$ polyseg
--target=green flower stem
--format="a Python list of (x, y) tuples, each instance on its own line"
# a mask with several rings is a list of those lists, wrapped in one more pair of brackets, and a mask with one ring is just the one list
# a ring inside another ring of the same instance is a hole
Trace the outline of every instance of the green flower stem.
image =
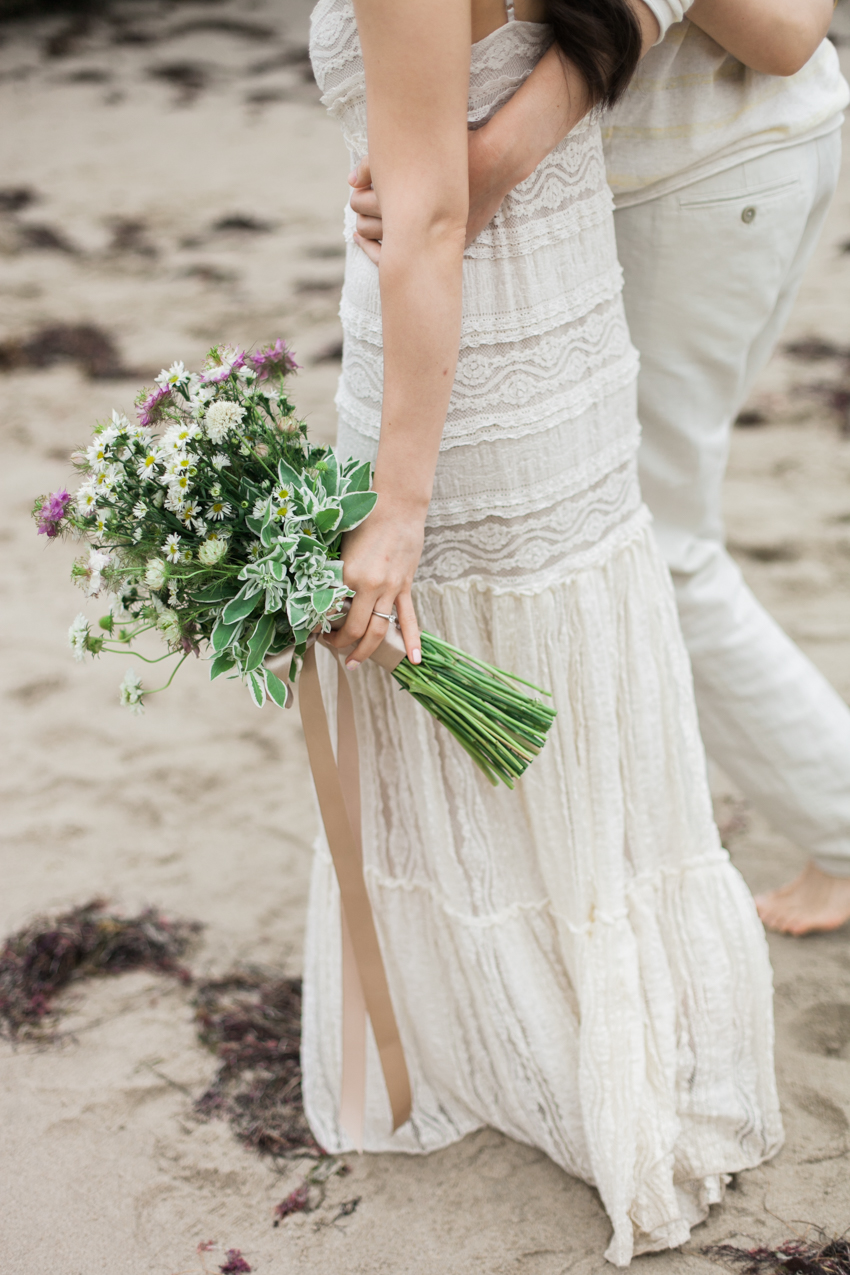
[(186, 652), (175, 667), (172, 672), (167, 682), (161, 686), (152, 690), (147, 690), (143, 691), (143, 696), (146, 697), (153, 694), (159, 693), (169, 688), (177, 672), (188, 657), (189, 652)]
[(129, 645), (119, 647), (107, 646), (105, 643), (101, 648), (101, 650), (109, 653), (128, 654), (136, 657), (149, 664), (155, 664), (173, 657), (177, 652), (170, 651), (161, 657), (153, 658), (143, 656)]

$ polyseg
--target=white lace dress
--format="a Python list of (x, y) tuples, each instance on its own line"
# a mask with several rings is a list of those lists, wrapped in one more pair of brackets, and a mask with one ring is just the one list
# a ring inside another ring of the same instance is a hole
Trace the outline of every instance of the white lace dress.
[[(365, 1145), (371, 1151), (431, 1152), (486, 1124), (543, 1149), (563, 1168), (597, 1187), (615, 1229), (607, 1257), (626, 1266), (634, 1253), (680, 1245), (723, 1192), (725, 1176), (773, 1155), (782, 1139), (773, 1068), (772, 985), (765, 940), (749, 893), (722, 849), (714, 826), (687, 662), (669, 580), (656, 548), (636, 479), (635, 353), (628, 337), (598, 125), (590, 121), (573, 133), (512, 195), (465, 255), (463, 340), (414, 594), (422, 626), (553, 691), (558, 716), (545, 749), (513, 791), (492, 789), (448, 733), (377, 667), (366, 666), (352, 677), (360, 735), (365, 869), (415, 1097), (411, 1120), (394, 1135), (377, 1055), (370, 1040)], [(341, 964), (338, 890), (327, 847), (319, 843), (312, 879), (306, 952), (303, 1056), (306, 1111), (316, 1137), (331, 1152), (351, 1145), (338, 1122), (341, 1058)], [(382, 390), (381, 315), (377, 269), (351, 241), (349, 212), (338, 445), (343, 453), (371, 459), (377, 454)], [(363, 67), (351, 0), (321, 0), (313, 14), (311, 54), (326, 104), (340, 122), (355, 162), (368, 151)], [(473, 47), (469, 120), (482, 124), (527, 77), (549, 41), (546, 27), (513, 21)]]

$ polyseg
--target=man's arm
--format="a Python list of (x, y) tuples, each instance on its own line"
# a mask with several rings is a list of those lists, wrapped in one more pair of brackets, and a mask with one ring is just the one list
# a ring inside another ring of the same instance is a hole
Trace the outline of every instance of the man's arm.
[(688, 18), (743, 64), (755, 71), (782, 77), (796, 74), (813, 55), (828, 32), (834, 10), (833, 0), (695, 0), (687, 12)]
[[(516, 94), (484, 127), (469, 134), (470, 209), (467, 238), (469, 244), (492, 219), (506, 195), (535, 169), (588, 112), (589, 104), (583, 77), (558, 49), (551, 48)], [(694, 0), (690, 6), (684, 4), (688, 18), (742, 62), (758, 72), (781, 76), (793, 74), (809, 60), (826, 34), (833, 12), (832, 0)], [(348, 179), (354, 188), (350, 204), (358, 216), (358, 243), (374, 261), (379, 258), (382, 230), (379, 207), (367, 160)], [(655, 15), (642, 0), (632, 0), (644, 34), (643, 54), (656, 42), (660, 29)]]

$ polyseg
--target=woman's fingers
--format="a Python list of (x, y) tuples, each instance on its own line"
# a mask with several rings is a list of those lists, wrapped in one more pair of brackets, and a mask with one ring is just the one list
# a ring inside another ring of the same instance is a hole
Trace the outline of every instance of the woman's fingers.
[(372, 614), (365, 633), (352, 652), (346, 656), (345, 666), (347, 670), (351, 671), (355, 669), (375, 651), (385, 638), (390, 623), (383, 616), (391, 614), (393, 603), (384, 598), (373, 608), (382, 615)]
[(379, 265), (381, 252), (381, 244), (369, 239), (365, 239), (355, 232), (353, 240), (376, 266)]
[(414, 664), (419, 664), (421, 660), (421, 638), (412, 598), (409, 592), (405, 592), (398, 595), (396, 602), (396, 611), (400, 628), (405, 644), (408, 659)]
[(376, 592), (359, 590), (351, 600), (351, 605), (346, 616), (345, 623), (338, 629), (327, 635), (325, 639), (329, 645), (341, 650), (354, 646), (362, 639), (366, 632), (372, 617), (372, 610), (377, 608)]

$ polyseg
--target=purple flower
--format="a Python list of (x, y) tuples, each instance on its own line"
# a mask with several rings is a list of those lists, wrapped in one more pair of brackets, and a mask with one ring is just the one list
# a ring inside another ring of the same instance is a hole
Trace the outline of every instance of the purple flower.
[(145, 398), (144, 391), (137, 401), (137, 413), (141, 426), (148, 427), (157, 422), (162, 414), (163, 404), (171, 398), (172, 390), (170, 386), (156, 386)]
[(259, 380), (265, 379), (273, 373), (285, 374), (296, 370), (299, 366), (283, 341), (279, 337), (275, 343), (248, 355), (247, 360), (249, 364), (257, 374)]
[(38, 512), (38, 534), (46, 534), (50, 539), (59, 534), (61, 523), (65, 516), (71, 500), (71, 495), (67, 490), (62, 489), (50, 494), (44, 499)]

